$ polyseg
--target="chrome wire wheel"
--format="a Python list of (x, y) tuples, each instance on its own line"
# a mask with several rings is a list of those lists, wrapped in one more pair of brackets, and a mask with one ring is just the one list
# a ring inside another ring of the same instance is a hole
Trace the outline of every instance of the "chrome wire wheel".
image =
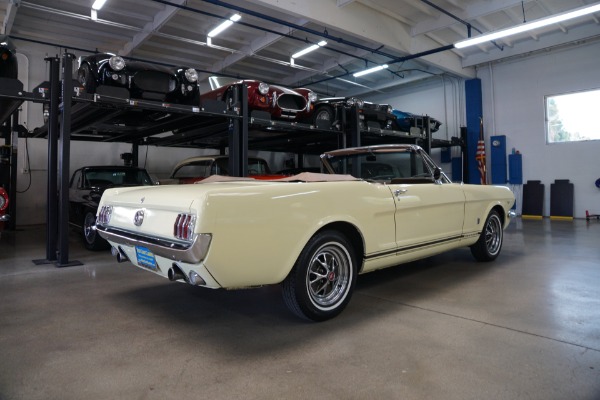
[(316, 120), (320, 120), (331, 121), (332, 119), (332, 117), (330, 111), (327, 109), (322, 109), (316, 114), (315, 119)]
[(485, 228), (485, 242), (489, 255), (496, 255), (500, 250), (502, 243), (503, 230), (502, 229), (502, 224), (497, 214), (492, 214), (487, 221)]
[(346, 306), (350, 300), (355, 286), (359, 260), (355, 253), (355, 245), (342, 233), (336, 230), (326, 230), (316, 234), (309, 240), (299, 256), (294, 266), (284, 281), (282, 293), (285, 303), (292, 312), (300, 317), (315, 321), (324, 321), (339, 315)]
[(314, 306), (323, 310), (327, 310), (338, 305), (347, 295), (352, 277), (353, 270), (351, 257), (346, 249), (335, 242), (329, 242), (321, 246), (315, 253), (307, 269), (306, 278), (306, 285), (309, 297)]
[(95, 227), (95, 223), (96, 217), (91, 213), (87, 213), (84, 220), (84, 224), (83, 228), (84, 234), (85, 239), (88, 244), (93, 245), (96, 239), (96, 235), (97, 235)]
[(501, 250), (503, 241), (503, 224), (500, 215), (497, 210), (492, 210), (488, 215), (482, 230), (476, 243), (470, 247), (472, 255), (479, 261), (485, 261), (483, 262), (493, 261), (499, 254)]

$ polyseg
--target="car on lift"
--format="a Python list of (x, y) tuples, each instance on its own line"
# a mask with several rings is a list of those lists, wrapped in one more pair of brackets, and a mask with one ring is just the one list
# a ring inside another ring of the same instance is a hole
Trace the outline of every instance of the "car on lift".
[(262, 111), (268, 113), (272, 119), (279, 120), (298, 122), (308, 114), (312, 112), (314, 103), (317, 99), (317, 94), (311, 90), (306, 88), (300, 88), (292, 89), (276, 85), (272, 85), (256, 80), (242, 80), (231, 78), (210, 76), (209, 81), (212, 90), (202, 94), (201, 100), (215, 100), (225, 102), (228, 111), (236, 107), (233, 103), (234, 97), (234, 87), (239, 84), (244, 84), (247, 88), (247, 92), (249, 115), (254, 111)]
[(85, 248), (92, 250), (101, 250), (109, 247), (106, 241), (96, 234), (95, 224), (98, 205), (104, 191), (109, 188), (139, 186), (150, 186), (154, 184), (146, 170), (142, 168), (126, 166), (86, 166), (75, 171), (71, 178), (69, 188), (69, 223), (83, 234)]
[(6, 35), (0, 35), (0, 77), (6, 78), (17, 79), (18, 75), (18, 63), (16, 55), (16, 49), (11, 39)]
[[(426, 116), (419, 115), (408, 112), (402, 111), (397, 109), (393, 109), (392, 114), (396, 117), (394, 121), (392, 129), (406, 132), (410, 132), (410, 129), (414, 127), (421, 129), (425, 129), (425, 124)], [(434, 132), (438, 131), (442, 123), (436, 119), (432, 117), (428, 117), (429, 121), (430, 132)]]
[(313, 124), (321, 126), (323, 124), (325, 128), (335, 127), (339, 129), (342, 117), (341, 112), (348, 112), (354, 105), (358, 112), (360, 129), (364, 129), (371, 127), (382, 129), (392, 129), (392, 125), (395, 118), (391, 112), (392, 108), (389, 104), (379, 104), (365, 101), (355, 97), (330, 97), (326, 98), (321, 98), (315, 103), (313, 112), (307, 116), (309, 121)]
[[(0, 78), (14, 79), (18, 79), (18, 62), (16, 54), (16, 49), (11, 39), (6, 35), (0, 35)], [(14, 104), (14, 100), (6, 99), (0, 99), (0, 125), (8, 118), (12, 111), (16, 107)]]
[[(229, 176), (229, 156), (225, 155), (213, 155), (211, 156), (196, 156), (185, 159), (176, 164), (169, 178), (159, 180), (160, 185), (169, 184), (189, 184), (199, 182), (213, 175)], [(272, 173), (266, 160), (256, 157), (249, 157), (247, 160), (247, 171), (250, 178), (262, 180), (281, 178), (287, 176), (282, 174), (274, 174)]]
[(428, 257), (457, 248), (469, 247), (476, 261), (492, 261), (500, 255), (504, 230), (515, 213), (510, 210), (516, 198), (506, 186), (453, 184), (423, 149), (415, 145), (382, 145), (337, 150), (322, 154), (321, 159), (327, 174), (304, 173), (279, 180), (260, 181), (241, 178), (237, 181), (215, 176), (194, 185), (174, 185), (143, 188), (110, 189), (104, 192), (97, 217), (97, 232), (108, 240), (118, 261), (129, 261), (141, 268), (170, 279), (208, 288), (240, 289), (281, 283), (284, 301), (290, 310), (301, 317), (317, 321), (333, 318), (347, 306), (355, 287), (357, 275)]
[(198, 82), (198, 74), (195, 69), (186, 67), (170, 67), (143, 61), (127, 60), (120, 56), (107, 53), (100, 53), (80, 58), (77, 74), (77, 80), (83, 88), (84, 92), (92, 94), (97, 92), (100, 87), (107, 86), (127, 89), (131, 98), (153, 100), (170, 103), (199, 106), (200, 102), (200, 92)]

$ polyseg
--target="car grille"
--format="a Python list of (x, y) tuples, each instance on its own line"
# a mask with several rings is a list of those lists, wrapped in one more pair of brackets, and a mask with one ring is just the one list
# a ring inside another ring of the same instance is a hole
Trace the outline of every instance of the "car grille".
[(133, 84), (138, 88), (145, 91), (164, 93), (169, 93), (173, 91), (177, 88), (177, 81), (172, 75), (156, 71), (140, 71), (135, 74), (133, 78)]
[(303, 96), (290, 94), (281, 94), (277, 100), (277, 104), (281, 109), (289, 111), (297, 112), (305, 109), (306, 105), (306, 100)]

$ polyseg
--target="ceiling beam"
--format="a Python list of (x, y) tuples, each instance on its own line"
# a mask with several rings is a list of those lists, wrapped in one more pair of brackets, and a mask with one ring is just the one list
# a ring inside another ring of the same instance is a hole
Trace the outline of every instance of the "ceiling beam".
[[(139, 46), (156, 32), (176, 14), (179, 8), (173, 6), (167, 5), (164, 9), (156, 14), (151, 22), (149, 22), (143, 27), (142, 31), (137, 33), (130, 42), (129, 42), (117, 53), (123, 56), (128, 56)], [(170, 0), (174, 3), (179, 5), (183, 5), (188, 1), (184, 0)]]
[[(521, 4), (521, 0), (479, 0), (466, 7), (464, 10), (454, 8), (447, 10), (461, 19), (467, 21), (472, 21), (495, 12), (505, 10)], [(411, 30), (411, 35), (416, 36), (447, 28), (457, 23), (457, 21), (449, 16), (441, 13), (439, 17), (429, 18), (419, 22), (414, 25)], [(533, 0), (525, 0), (526, 3)]]
[(474, 66), (496, 61), (506, 58), (531, 54), (543, 50), (570, 44), (582, 43), (587, 41), (599, 43), (598, 29), (597, 25), (587, 24), (589, 25), (575, 26), (570, 29), (568, 35), (559, 30), (544, 35), (540, 35), (537, 41), (529, 41), (520, 43), (512, 48), (505, 48), (504, 51), (495, 50), (488, 53), (476, 53), (465, 56), (464, 61), (465, 66)]
[[(283, 38), (283, 34), (291, 34), (289, 27), (282, 26), (273, 30), (281, 33), (282, 35), (267, 32), (264, 36), (254, 39), (249, 45), (242, 48), (237, 52), (229, 55), (220, 61), (214, 63), (210, 69), (212, 72), (219, 72), (224, 70), (236, 63), (254, 55), (263, 49), (275, 43)], [(302, 26), (306, 25), (309, 21), (305, 19), (299, 19), (293, 22), (294, 24)], [(210, 74), (200, 74), (199, 81), (207, 78)]]
[(9, 3), (6, 9), (6, 14), (4, 19), (2, 22), (2, 28), (1, 32), (6, 35), (9, 35), (11, 31), (13, 25), (17, 10), (21, 0), (9, 0)]
[[(353, 2), (342, 8), (337, 7), (335, 2), (316, 0), (305, 0), (301, 2), (294, 0), (253, 0), (253, 2), (279, 11), (298, 16), (303, 16), (324, 27), (328, 27), (343, 32), (351, 37), (358, 37), (407, 55), (414, 54), (438, 48), (440, 44), (427, 37), (411, 38), (409, 26), (397, 20), (386, 14), (373, 9), (359, 2)], [(461, 60), (456, 54), (447, 51), (442, 53), (433, 54), (420, 58), (420, 60), (442, 70), (455, 75), (467, 78), (475, 77), (475, 69), (463, 68)]]

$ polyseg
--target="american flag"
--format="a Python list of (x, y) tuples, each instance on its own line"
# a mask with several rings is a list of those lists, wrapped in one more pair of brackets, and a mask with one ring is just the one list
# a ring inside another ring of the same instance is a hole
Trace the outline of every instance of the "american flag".
[(484, 119), (480, 118), (480, 134), (478, 142), (477, 141), (476, 159), (480, 176), (480, 183), (483, 185), (487, 184), (486, 171), (486, 156), (483, 125), (483, 120)]

